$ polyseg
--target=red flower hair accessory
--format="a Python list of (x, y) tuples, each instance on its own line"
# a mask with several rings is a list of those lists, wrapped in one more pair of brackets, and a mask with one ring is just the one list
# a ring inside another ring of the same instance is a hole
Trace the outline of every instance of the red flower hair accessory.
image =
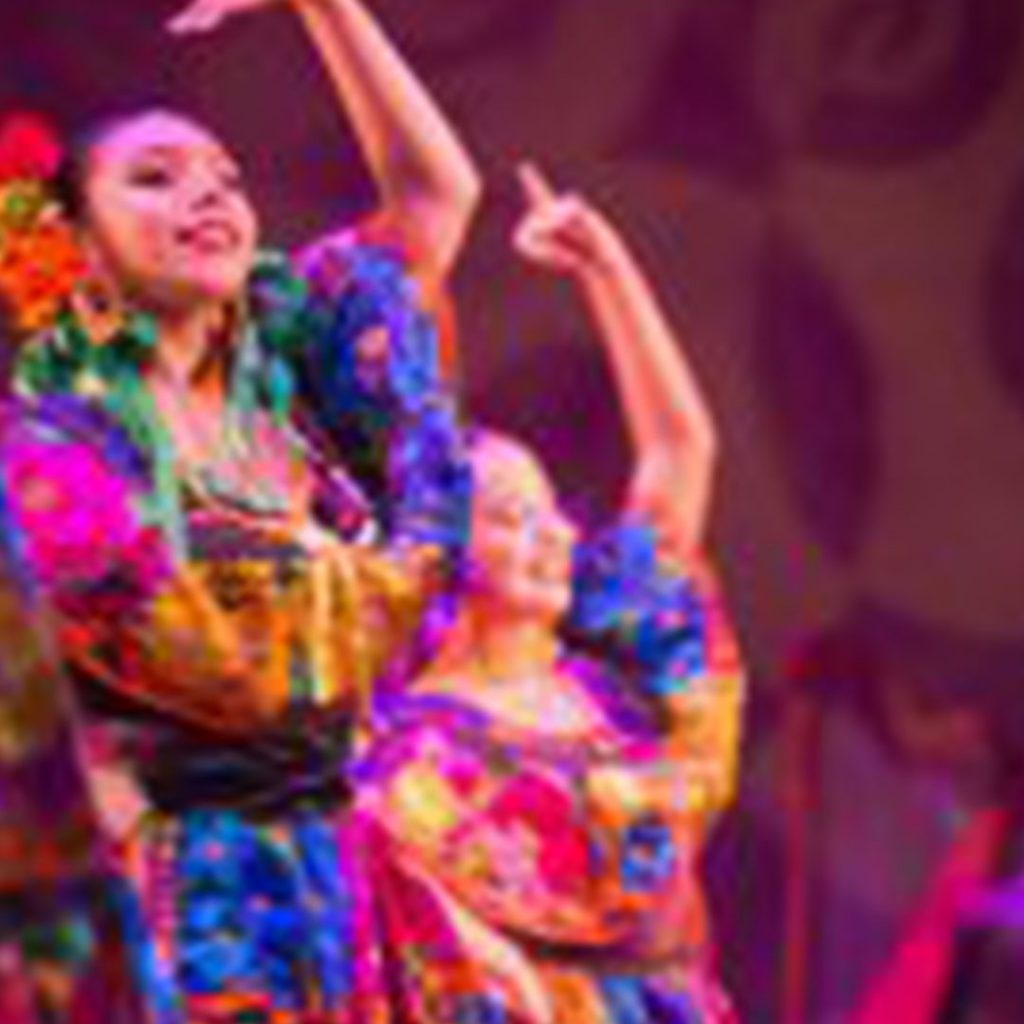
[(47, 122), (39, 116), (25, 112), (17, 112), (8, 116), (0, 127), (0, 182), (15, 180), (49, 180), (55, 175), (62, 159), (62, 148), (55, 133)]
[(55, 133), (44, 119), (28, 112), (18, 112), (8, 116), (0, 127), (0, 297), (12, 315), (15, 328), (22, 332), (32, 332), (50, 325), (67, 302), (84, 272), (85, 265), (73, 231), (53, 193), (51, 183), (62, 159), (62, 148)]

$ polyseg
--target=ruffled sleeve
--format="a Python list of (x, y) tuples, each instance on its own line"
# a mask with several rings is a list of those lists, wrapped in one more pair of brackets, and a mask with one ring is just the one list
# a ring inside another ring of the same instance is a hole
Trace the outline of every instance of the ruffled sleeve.
[(713, 574), (707, 566), (696, 562), (684, 566), (668, 560), (660, 550), (654, 529), (641, 521), (625, 521), (577, 548), (573, 604), (564, 628), (572, 644), (611, 666), (629, 689), (655, 710), (665, 744), (689, 782), (688, 807), (714, 811), (727, 804), (733, 794), (736, 780), (744, 688), (743, 672), (734, 633)]
[(437, 546), (452, 559), (461, 551), (468, 530), (469, 472), (452, 394), (440, 368), (438, 320), (397, 241), (379, 228), (346, 231), (321, 239), (298, 255), (297, 266), (308, 285), (313, 327), (298, 356), (298, 386), (315, 431), (327, 438), (336, 458), (353, 472), (361, 486), (371, 495), (390, 542)]

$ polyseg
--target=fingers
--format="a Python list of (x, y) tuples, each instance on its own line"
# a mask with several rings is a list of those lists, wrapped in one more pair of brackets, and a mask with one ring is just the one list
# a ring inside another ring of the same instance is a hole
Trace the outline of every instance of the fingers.
[(543, 263), (555, 247), (552, 243), (549, 232), (544, 225), (537, 222), (538, 217), (529, 215), (518, 224), (512, 238), (513, 248), (520, 256), (532, 261)]
[(534, 161), (524, 161), (517, 166), (516, 171), (527, 205), (526, 220), (534, 230), (552, 231), (568, 226), (583, 217), (588, 205), (581, 195), (575, 192), (558, 192)]
[(516, 227), (512, 237), (512, 242), (514, 250), (520, 255), (527, 258), (532, 258), (536, 249), (536, 234), (531, 225), (523, 223)]
[(535, 220), (528, 220), (518, 227), (512, 238), (513, 248), (521, 256), (530, 262), (541, 266), (569, 272), (586, 260), (586, 247), (579, 245), (570, 232), (562, 230), (558, 223), (539, 223)]
[(591, 246), (589, 226), (590, 212), (586, 200), (576, 192), (558, 193), (535, 162), (525, 161), (517, 166), (516, 171), (527, 206), (513, 234), (513, 248), (522, 256), (534, 263), (561, 270), (572, 270), (588, 262)]
[(529, 236), (562, 238), (577, 232), (584, 226), (587, 208), (580, 196), (573, 194), (563, 194), (555, 197), (541, 208), (533, 209), (526, 214), (521, 223), (521, 227)]
[(166, 27), (171, 34), (183, 36), (208, 32), (216, 28), (224, 18), (225, 13), (221, 5), (208, 3), (203, 0), (197, 0), (167, 22)]
[(556, 201), (558, 197), (557, 192), (541, 170), (536, 162), (530, 161), (524, 161), (517, 166), (517, 174), (527, 205), (532, 208), (538, 208), (543, 207)]

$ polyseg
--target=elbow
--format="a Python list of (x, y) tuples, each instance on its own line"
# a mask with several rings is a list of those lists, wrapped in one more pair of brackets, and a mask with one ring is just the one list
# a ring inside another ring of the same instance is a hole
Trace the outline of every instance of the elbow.
[(402, 151), (392, 151), (386, 163), (393, 168), (389, 180), (395, 193), (405, 196), (411, 205), (431, 205), (448, 211), (451, 216), (471, 216), (480, 202), (483, 192), (483, 180), (476, 163), (463, 147), (457, 146), (450, 150), (434, 152), (429, 160), (415, 160)]
[(483, 193), (483, 182), (475, 167), (467, 161), (463, 166), (453, 173), (443, 187), (436, 194), (434, 199), (437, 209), (436, 219), (443, 225), (443, 233), (449, 242), (447, 248), (453, 260), (468, 234), (482, 201)]
[(474, 170), (467, 168), (463, 174), (454, 175), (441, 186), (433, 187), (424, 186), (407, 192), (399, 198), (396, 222), (409, 243), (414, 259), (432, 278), (442, 279), (451, 271), (463, 248), (482, 198), (483, 186)]
[(704, 474), (711, 477), (718, 465), (720, 448), (719, 439), (713, 425), (709, 423), (705, 426), (701, 426), (696, 429), (691, 429), (684, 442), (692, 453), (691, 459), (703, 468)]
[(478, 170), (468, 159), (453, 177), (450, 187), (451, 196), (450, 201), (455, 211), (456, 215), (462, 218), (467, 226), (475, 215), (482, 201), (484, 188), (482, 178)]
[(675, 450), (686, 450), (692, 459), (697, 458), (711, 467), (717, 462), (719, 451), (719, 436), (713, 420), (709, 414), (702, 410), (696, 413), (691, 410), (685, 413), (681, 412), (672, 418), (666, 426), (665, 436), (669, 446)]
[(704, 448), (710, 460), (716, 460), (718, 456), (720, 441), (718, 432), (714, 421), (709, 414), (705, 413), (700, 416), (697, 429), (698, 441)]
[(720, 446), (718, 435), (710, 418), (702, 416), (681, 415), (669, 419), (661, 425), (660, 435), (654, 443), (647, 446), (643, 461), (649, 464), (648, 476), (662, 477), (670, 484), (679, 480), (709, 479), (714, 473), (718, 465)]
[(474, 162), (463, 152), (425, 173), (410, 172), (399, 184), (397, 191), (405, 197), (404, 206), (409, 209), (430, 211), (428, 219), (444, 226), (449, 234), (460, 237), (465, 235), (481, 203), (484, 189), (482, 177)]

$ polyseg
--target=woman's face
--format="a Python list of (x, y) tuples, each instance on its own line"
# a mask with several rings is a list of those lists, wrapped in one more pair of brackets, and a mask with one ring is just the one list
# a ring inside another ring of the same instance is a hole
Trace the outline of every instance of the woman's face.
[(257, 220), (233, 158), (210, 133), (181, 116), (157, 111), (137, 116), (111, 129), (90, 151), (85, 181), (85, 241), (107, 274), (127, 297), (152, 310), (178, 312), (197, 305), (230, 300), (242, 291), (254, 257), (258, 229)]
[(473, 593), (501, 614), (553, 623), (566, 611), (570, 603), (572, 554), (577, 532), (571, 520), (560, 510), (552, 484), (535, 458), (526, 449), (507, 439), (488, 436), (473, 447), (472, 460), (474, 476), (470, 553), (470, 585)]

